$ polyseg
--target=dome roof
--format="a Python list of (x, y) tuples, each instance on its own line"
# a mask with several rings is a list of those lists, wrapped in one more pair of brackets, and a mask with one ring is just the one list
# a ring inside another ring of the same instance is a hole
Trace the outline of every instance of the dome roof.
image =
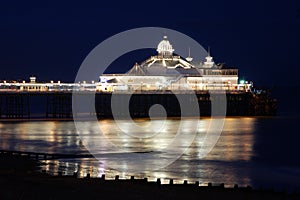
[(158, 51), (159, 55), (165, 56), (163, 55), (170, 55), (168, 56), (172, 55), (174, 50), (172, 46), (168, 40), (167, 41), (167, 36), (164, 36), (164, 39), (159, 43), (157, 47), (157, 53)]

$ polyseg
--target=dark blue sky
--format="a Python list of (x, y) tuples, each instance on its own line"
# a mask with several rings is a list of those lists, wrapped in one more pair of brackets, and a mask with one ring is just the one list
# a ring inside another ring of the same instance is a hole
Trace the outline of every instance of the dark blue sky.
[[(27, 79), (32, 74), (36, 75), (39, 80), (54, 80), (73, 81), (82, 61), (91, 50), (102, 41), (115, 34), (133, 28), (149, 26), (165, 27), (179, 31), (193, 38), (205, 47), (210, 46), (212, 55), (217, 63), (224, 61), (227, 65), (240, 68), (240, 75), (249, 80), (253, 80), (256, 85), (276, 86), (281, 85), (299, 85), (300, 67), (299, 63), (300, 27), (300, 4), (296, 1), (257, 1), (197, 1), (193, 2), (187, 1), (168, 2), (148, 1), (104, 1), (99, 1), (76, 3), (72, 1), (68, 2), (43, 1), (39, 3), (24, 1), (9, 1), (0, 3), (0, 79)], [(143, 56), (134, 60), (124, 60), (124, 66), (118, 66), (116, 70), (125, 71), (136, 61), (143, 60)]]

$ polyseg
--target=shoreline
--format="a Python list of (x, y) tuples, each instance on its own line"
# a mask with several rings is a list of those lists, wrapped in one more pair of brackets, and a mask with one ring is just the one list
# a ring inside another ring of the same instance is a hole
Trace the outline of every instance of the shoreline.
[(239, 188), (237, 184), (232, 187), (224, 187), (224, 184), (216, 185), (209, 183), (205, 186), (199, 186), (199, 182), (190, 183), (186, 180), (181, 184), (174, 184), (171, 178), (169, 184), (162, 184), (160, 179), (153, 181), (148, 181), (148, 179), (135, 179), (133, 176), (129, 179), (120, 179), (117, 175), (114, 180), (107, 180), (103, 174), (101, 178), (91, 178), (89, 174), (84, 178), (77, 178), (77, 172), (72, 176), (63, 176), (60, 174), (57, 176), (50, 175), (45, 172), (37, 172), (39, 162), (26, 156), (18, 155), (8, 155), (0, 154), (0, 199), (30, 199), (35, 198), (42, 199), (89, 198), (100, 198), (107, 197), (113, 199), (183, 199), (181, 198), (190, 199), (241, 199), (245, 198), (250, 199), (300, 199), (300, 194), (291, 194), (284, 191), (278, 192), (271, 189), (254, 189), (249, 186)]

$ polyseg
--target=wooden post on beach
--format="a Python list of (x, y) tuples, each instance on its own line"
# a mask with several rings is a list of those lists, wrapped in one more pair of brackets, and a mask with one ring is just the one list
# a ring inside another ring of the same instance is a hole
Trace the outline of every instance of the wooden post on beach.
[(159, 184), (160, 186), (161, 182), (160, 178), (157, 178), (157, 184)]
[(105, 180), (105, 174), (102, 174), (101, 179), (104, 180)]

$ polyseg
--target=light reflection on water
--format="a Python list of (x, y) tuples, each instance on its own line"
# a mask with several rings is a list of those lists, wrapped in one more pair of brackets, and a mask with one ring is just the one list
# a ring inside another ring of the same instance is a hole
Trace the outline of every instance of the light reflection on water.
[[(132, 175), (142, 178), (147, 177), (150, 179), (161, 178), (163, 182), (167, 182), (169, 178), (173, 178), (175, 183), (180, 182), (184, 179), (191, 181), (199, 181), (202, 183), (212, 182), (217, 183), (223, 182), (231, 185), (237, 183), (244, 185), (252, 184), (249, 176), (246, 163), (250, 160), (253, 155), (253, 147), (256, 118), (244, 118), (226, 118), (223, 132), (212, 152), (209, 153), (205, 158), (201, 158), (201, 154), (200, 150), (203, 143), (203, 138), (211, 120), (209, 119), (202, 119), (198, 128), (198, 133), (194, 141), (187, 151), (176, 161), (167, 167), (153, 172), (147, 172), (140, 174), (126, 173), (126, 163), (121, 162), (117, 159), (114, 161), (125, 170), (121, 172), (111, 169), (105, 158), (99, 162), (95, 159), (87, 158), (65, 159), (44, 161), (43, 169), (54, 174), (60, 171), (71, 176), (75, 170), (82, 177), (89, 173), (94, 177), (99, 177), (105, 173), (107, 178), (113, 178), (118, 175), (122, 178), (128, 178)], [(1, 136), (0, 145), (0, 149), (55, 153), (84, 154), (88, 153), (78, 136), (73, 122), (43, 121), (36, 122), (6, 122), (0, 123)], [(121, 149), (131, 149), (134, 151), (156, 151), (162, 149), (172, 140), (178, 129), (179, 119), (168, 119), (164, 125), (161, 135), (154, 141), (148, 138), (141, 140), (130, 135), (122, 133), (117, 127), (112, 120), (103, 120), (99, 122), (101, 129), (110, 142)], [(147, 128), (148, 120), (141, 119), (137, 121)], [(87, 134), (93, 129), (88, 129)], [(136, 160), (137, 163), (142, 161)], [(124, 120), (124, 124), (128, 123)]]
[[(125, 172), (118, 172), (111, 168), (105, 160), (97, 161), (96, 159), (86, 158), (67, 159), (44, 161), (43, 169), (54, 174), (60, 171), (70, 175), (76, 171), (82, 177), (89, 173), (95, 177), (99, 177), (105, 173), (107, 178), (113, 178), (116, 174), (123, 178), (127, 178), (133, 175), (140, 178), (147, 177), (150, 179), (160, 178), (164, 181), (172, 177), (175, 182), (185, 179), (189, 179), (189, 181), (212, 182), (218, 183), (223, 182), (230, 184), (237, 183), (245, 185), (250, 184), (250, 179), (246, 173), (240, 174), (239, 170), (230, 162), (239, 161), (249, 161), (253, 153), (252, 148), (254, 139), (253, 134), (255, 127), (256, 118), (227, 118), (225, 122), (224, 129), (220, 138), (213, 150), (209, 155), (202, 159), (200, 150), (203, 143), (203, 138), (211, 120), (209, 119), (201, 119), (195, 140), (185, 153), (176, 161), (167, 167), (153, 172), (147, 172), (143, 174), (128, 174)], [(74, 122), (43, 121), (33, 122), (28, 122), (6, 122), (0, 123), (1, 138), (0, 145), (1, 149), (39, 152), (56, 153), (87, 154), (87, 152), (75, 130)], [(154, 142), (146, 139), (142, 141), (129, 135), (131, 134), (124, 135), (115, 125), (112, 120), (104, 120), (100, 121), (101, 129), (105, 135), (115, 146), (119, 146), (123, 148), (132, 148), (135, 150), (152, 150), (164, 148), (172, 139), (178, 129), (179, 119), (168, 119), (164, 125), (162, 133), (166, 137), (161, 137)], [(149, 121), (141, 119), (137, 122), (147, 127)], [(116, 164), (122, 166), (121, 168), (126, 169), (126, 163), (115, 160)]]

